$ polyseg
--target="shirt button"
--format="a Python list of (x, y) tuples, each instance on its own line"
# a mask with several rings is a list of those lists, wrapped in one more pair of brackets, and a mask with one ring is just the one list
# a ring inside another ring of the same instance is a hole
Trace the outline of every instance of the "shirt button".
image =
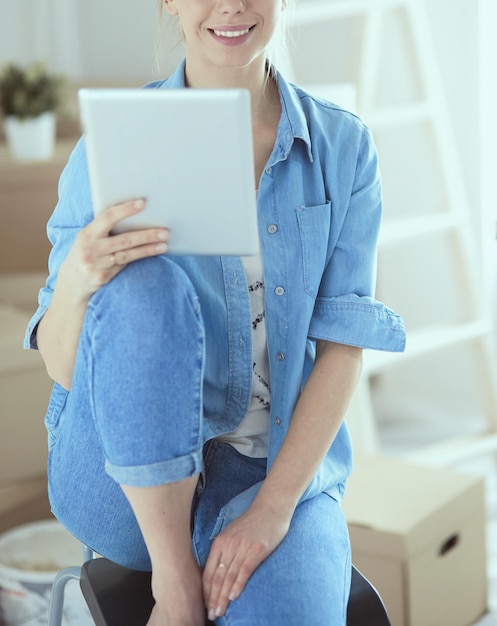
[(285, 293), (285, 289), (283, 287), (279, 286), (275, 288), (275, 294), (279, 296), (281, 296)]
[(280, 426), (281, 424), (281, 419), (279, 417), (275, 417), (275, 422), (277, 426)]
[(272, 168), (271, 166), (267, 168), (266, 168), (265, 172), (268, 176), (269, 175), (272, 173)]
[(277, 232), (278, 230), (278, 229), (277, 225), (273, 224), (272, 224), (268, 226), (268, 229), (267, 229), (270, 234), (273, 234)]
[(282, 352), (278, 352), (280, 353), (277, 353), (276, 357), (278, 361), (283, 361), (285, 360), (285, 356)]

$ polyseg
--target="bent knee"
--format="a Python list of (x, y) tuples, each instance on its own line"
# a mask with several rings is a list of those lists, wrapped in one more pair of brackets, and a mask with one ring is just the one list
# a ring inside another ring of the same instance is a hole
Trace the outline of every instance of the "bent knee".
[(180, 311), (184, 313), (189, 311), (198, 316), (200, 307), (198, 297), (194, 287), (188, 276), (182, 268), (170, 259), (163, 256), (156, 256), (132, 262), (97, 292), (92, 300), (93, 308), (103, 305), (107, 311), (116, 308), (122, 311), (127, 316), (144, 320), (157, 315), (162, 318), (168, 317), (174, 312)]

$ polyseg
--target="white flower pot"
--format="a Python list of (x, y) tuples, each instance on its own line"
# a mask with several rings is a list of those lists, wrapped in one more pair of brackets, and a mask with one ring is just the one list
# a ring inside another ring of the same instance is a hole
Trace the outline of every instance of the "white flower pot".
[(55, 141), (55, 133), (56, 127), (55, 120), (55, 116), (53, 112), (46, 112), (38, 116), (23, 119), (13, 116), (7, 116), (4, 121), (4, 125), (5, 133), (10, 150), (13, 157), (18, 160), (48, 160), (53, 156)]

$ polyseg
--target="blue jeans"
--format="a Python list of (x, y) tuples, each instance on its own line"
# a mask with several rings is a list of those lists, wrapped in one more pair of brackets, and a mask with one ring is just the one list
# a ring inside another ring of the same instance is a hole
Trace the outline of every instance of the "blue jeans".
[[(132, 568), (150, 570), (150, 560), (138, 524), (118, 483), (140, 486), (159, 484), (201, 474), (192, 508), (192, 548), (201, 567), (205, 564), (213, 538), (231, 521), (227, 505), (232, 498), (265, 478), (266, 461), (242, 456), (231, 446), (214, 440), (204, 441), (202, 429), (202, 386), (205, 355), (204, 329), (195, 290), (184, 272), (172, 260), (160, 257), (131, 264), (91, 299), (85, 319), (70, 393), (55, 385), (46, 419), (49, 436), (49, 495), (54, 514), (79, 540), (113, 561)], [(276, 551), (256, 570), (239, 600), (231, 603), (226, 616), (217, 620), (217, 625), (310, 625), (343, 626), (350, 583), (350, 547), (346, 525), (340, 504), (323, 493), (298, 505), (288, 534)]]
[[(255, 571), (238, 600), (231, 602), (225, 616), (216, 620), (217, 626), (344, 626), (346, 622), (346, 607), (349, 593), (351, 569), (349, 537), (341, 506), (327, 494), (321, 494), (299, 504), (295, 511), (288, 534), (279, 546)], [(207, 558), (212, 540), (231, 520), (227, 503), (240, 492), (264, 478), (266, 471), (264, 460), (245, 457), (228, 444), (212, 440), (205, 445), (205, 474), (199, 484), (193, 515), (193, 548), (198, 561), (202, 567)]]

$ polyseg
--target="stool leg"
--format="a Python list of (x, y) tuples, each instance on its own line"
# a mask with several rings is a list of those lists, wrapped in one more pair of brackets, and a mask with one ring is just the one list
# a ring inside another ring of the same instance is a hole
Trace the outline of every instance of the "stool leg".
[(62, 622), (62, 618), (64, 599), (65, 585), (71, 580), (79, 580), (81, 570), (80, 566), (74, 566), (61, 570), (55, 577), (52, 585), (49, 609), (48, 622), (48, 626), (61, 626)]
[(92, 559), (96, 558), (96, 553), (90, 548), (84, 544), (83, 545), (82, 547), (83, 551), (83, 562), (85, 562), (89, 560), (94, 560)]

